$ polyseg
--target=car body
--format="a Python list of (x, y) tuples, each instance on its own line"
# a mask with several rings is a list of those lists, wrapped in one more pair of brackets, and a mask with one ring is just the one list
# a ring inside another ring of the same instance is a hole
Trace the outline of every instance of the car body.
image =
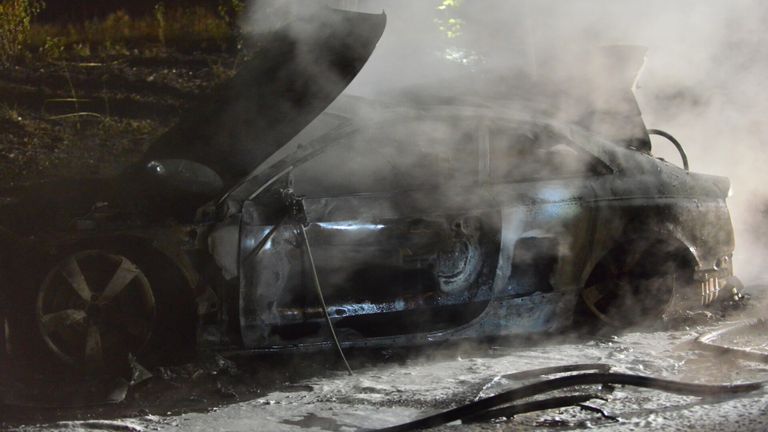
[[(560, 331), (595, 318), (619, 327), (680, 309), (710, 305), (730, 282), (734, 237), (726, 201), (731, 184), (726, 178), (697, 174), (652, 156), (647, 132), (627, 84), (611, 101), (612, 121), (582, 123), (553, 114), (555, 87), (524, 101), (437, 92), (433, 99), (408, 89), (409, 98), (377, 101), (340, 94), (363, 66), (384, 29), (384, 16), (329, 11), (329, 32), (306, 47), (294, 33), (276, 32), (260, 57), (245, 64), (234, 79), (196, 107), (150, 148), (140, 163), (117, 178), (47, 182), (7, 191), (0, 212), (6, 351), (26, 354), (38, 348), (70, 364), (95, 366), (122, 361), (133, 353), (151, 362), (171, 361), (201, 344), (227, 350), (321, 349), (331, 345), (329, 320), (343, 347), (411, 345), (457, 339)], [(312, 68), (297, 60), (296, 51), (311, 56)], [(597, 104), (586, 104), (594, 115)]]

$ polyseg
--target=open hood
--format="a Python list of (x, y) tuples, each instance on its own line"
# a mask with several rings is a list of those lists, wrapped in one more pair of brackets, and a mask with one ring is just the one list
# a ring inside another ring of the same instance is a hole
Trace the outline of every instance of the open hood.
[(231, 186), (279, 149), (321, 113), (349, 84), (368, 60), (383, 32), (387, 20), (384, 14), (375, 15), (324, 8), (318, 12), (302, 16), (260, 39), (252, 59), (245, 62), (233, 78), (224, 83), (185, 113), (176, 124), (151, 145), (142, 160), (144, 165), (158, 159), (177, 159), (193, 161), (211, 168), (222, 178), (225, 187)]

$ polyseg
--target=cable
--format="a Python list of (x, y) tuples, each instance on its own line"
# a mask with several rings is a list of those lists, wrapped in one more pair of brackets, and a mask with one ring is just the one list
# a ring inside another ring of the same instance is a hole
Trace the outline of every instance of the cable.
[(648, 129), (647, 132), (650, 135), (656, 135), (661, 136), (665, 138), (671, 142), (675, 146), (679, 153), (682, 159), (683, 165), (685, 170), (689, 171), (690, 169), (689, 163), (686, 152), (681, 144), (675, 137), (668, 133), (664, 131), (656, 129)]
[(353, 375), (352, 370), (345, 356), (342, 348), (338, 339), (325, 302), (312, 253), (305, 227), (303, 224), (299, 224), (309, 260), (313, 278), (313, 281), (328, 325), (334, 342), (342, 360), (345, 365), (349, 375)]
[(608, 384), (625, 385), (653, 389), (676, 394), (701, 397), (710, 396), (737, 395), (756, 391), (763, 388), (764, 383), (760, 382), (737, 384), (718, 385), (685, 383), (639, 375), (615, 373), (587, 373), (555, 378), (527, 385), (503, 392), (493, 396), (470, 403), (410, 422), (377, 430), (380, 432), (402, 432), (430, 428), (466, 418), (477, 416), (493, 408), (507, 404), (518, 400), (561, 389), (577, 386), (587, 385)]

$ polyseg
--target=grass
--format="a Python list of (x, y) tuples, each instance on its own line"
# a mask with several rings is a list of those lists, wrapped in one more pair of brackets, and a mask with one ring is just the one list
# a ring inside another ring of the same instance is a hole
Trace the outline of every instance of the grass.
[(0, 103), (0, 119), (3, 119), (14, 122), (21, 121), (21, 116), (20, 118), (18, 107), (16, 106), (12, 106), (6, 103)]
[(170, 49), (183, 52), (208, 51), (220, 51), (238, 48), (239, 33), (237, 26), (237, 17), (242, 10), (242, 2), (238, 0), (223, 0), (216, 11), (202, 7), (170, 8), (160, 1), (143, 16), (132, 16), (120, 9), (105, 17), (81, 22), (59, 23), (36, 23), (33, 18), (44, 8), (42, 0), (0, 0), (0, 62), (8, 64), (23, 56), (36, 56), (53, 60), (63, 57), (80, 56), (119, 55), (161, 53)]
[(169, 9), (159, 3), (152, 15), (133, 17), (122, 11), (117, 11), (102, 19), (70, 24), (34, 24), (31, 29), (28, 42), (31, 51), (39, 50), (54, 40), (66, 51), (72, 52), (85, 56), (92, 54), (127, 54), (132, 50), (139, 49), (146, 50), (172, 48), (183, 50), (195, 49), (210, 50), (226, 49), (232, 42), (234, 36), (231, 28), (223, 17), (200, 7), (184, 9)]
[(161, 1), (147, 8), (144, 14), (129, 14), (123, 11), (116, 11), (100, 18), (74, 22), (36, 22), (35, 17), (42, 6), (41, 0), (0, 0), (0, 90), (3, 94), (0, 107), (0, 186), (35, 181), (41, 178), (112, 174), (139, 158), (148, 144), (174, 122), (187, 103), (212, 86), (232, 75), (244, 53), (240, 51), (238, 17), (242, 7), (240, 0), (221, 0), (219, 8), (173, 7)]

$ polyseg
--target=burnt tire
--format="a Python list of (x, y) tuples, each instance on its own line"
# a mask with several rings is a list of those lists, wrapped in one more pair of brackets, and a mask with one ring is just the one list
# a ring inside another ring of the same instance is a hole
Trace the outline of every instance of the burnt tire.
[(137, 243), (93, 241), (60, 251), (44, 260), (39, 274), (22, 277), (25, 293), (15, 300), (22, 306), (14, 321), (14, 339), (11, 345), (19, 347), (15, 360), (36, 359), (29, 367), (74, 368), (86, 374), (129, 373), (130, 357), (134, 357), (145, 366), (183, 362), (194, 354), (196, 335), (196, 315), (189, 285), (180, 270), (160, 252)]
[(181, 270), (167, 258), (158, 256), (149, 255), (133, 258), (145, 270), (152, 286), (155, 297), (157, 312), (156, 322), (153, 334), (139, 359), (147, 365), (167, 365), (187, 362), (195, 356), (196, 350), (198, 320), (197, 315), (196, 302), (192, 293), (192, 288)]
[(97, 370), (126, 364), (130, 355), (135, 355), (143, 351), (155, 329), (156, 305), (152, 287), (144, 272), (126, 256), (98, 250), (85, 250), (70, 255), (58, 262), (49, 270), (39, 288), (35, 308), (35, 320), (44, 343), (57, 359), (72, 366), (82, 366)]
[(598, 263), (579, 294), (574, 317), (577, 328), (592, 331), (608, 328), (622, 329), (647, 323), (657, 322), (664, 316), (678, 291), (692, 283), (692, 265), (686, 251), (678, 246), (662, 241), (645, 241), (637, 240), (622, 243), (611, 251)]

